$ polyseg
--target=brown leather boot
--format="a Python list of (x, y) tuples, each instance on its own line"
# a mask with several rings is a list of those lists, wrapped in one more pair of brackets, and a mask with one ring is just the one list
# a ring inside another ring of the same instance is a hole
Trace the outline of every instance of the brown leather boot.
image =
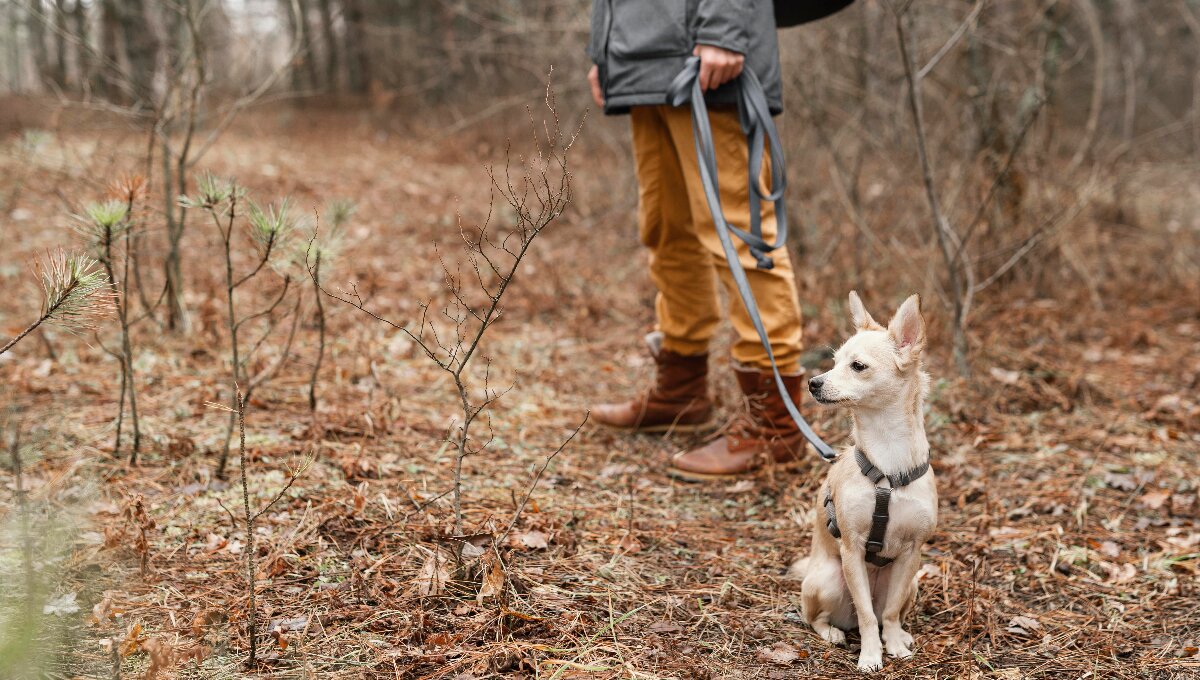
[(602, 425), (619, 429), (646, 432), (692, 432), (709, 428), (713, 410), (707, 389), (708, 354), (686, 356), (661, 348), (661, 334), (652, 333), (645, 338), (656, 364), (656, 384), (637, 397), (624, 402), (598, 405), (591, 411), (591, 418)]
[[(671, 476), (689, 481), (704, 481), (730, 479), (756, 470), (770, 459), (779, 465), (798, 461), (803, 454), (806, 443), (798, 427), (792, 419), (776, 386), (773, 373), (753, 369), (735, 368), (739, 385), (747, 401), (748, 411), (734, 420), (720, 436), (697, 448), (676, 454), (672, 459), (668, 471)], [(804, 374), (783, 375), (784, 385), (797, 406), (804, 391)]]

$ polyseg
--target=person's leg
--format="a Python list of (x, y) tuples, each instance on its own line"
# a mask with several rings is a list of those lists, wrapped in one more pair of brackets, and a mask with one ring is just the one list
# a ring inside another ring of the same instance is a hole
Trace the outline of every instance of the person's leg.
[(682, 168), (664, 117), (664, 107), (634, 107), (631, 113), (634, 155), (639, 186), (639, 233), (641, 242), (648, 249), (650, 276), (656, 287), (656, 331), (650, 348), (657, 365), (656, 385), (632, 400), (593, 407), (593, 419), (606, 426), (647, 431), (692, 430), (705, 427), (711, 418), (712, 406), (707, 390), (708, 346), (719, 322), (719, 303), (710, 255), (694, 233)]
[[(728, 295), (731, 321), (738, 336), (730, 350), (733, 357), (740, 365), (765, 371), (770, 370), (770, 363), (734, 284), (704, 193), (695, 156), (690, 108), (676, 108), (667, 113), (667, 122), (681, 154), (688, 199), (697, 238), (708, 252)], [(783, 373), (795, 373), (803, 347), (801, 315), (791, 260), (786, 247), (771, 253), (775, 268), (761, 271), (744, 242), (734, 237), (740, 260), (753, 292), (778, 365)], [(722, 206), (729, 225), (745, 230), (749, 230), (748, 146), (735, 109), (710, 110), (710, 121), (718, 166), (718, 179)], [(774, 204), (763, 202), (761, 212), (761, 222), (764, 239), (772, 243), (777, 236)], [(769, 175), (763, 179), (769, 184)]]
[(650, 275), (658, 291), (655, 304), (657, 330), (663, 334), (663, 348), (685, 355), (706, 354), (720, 320), (719, 303), (711, 256), (694, 229), (695, 222), (681, 160), (667, 123), (669, 106), (634, 107), (632, 112), (633, 144), (639, 188), (639, 233), (642, 244), (648, 249)]
[[(741, 426), (702, 446), (673, 456), (670, 474), (688, 480), (724, 479), (751, 471), (767, 460), (781, 462), (794, 460), (803, 449), (803, 438), (790, 416), (770, 370), (770, 362), (732, 279), (703, 189), (695, 153), (690, 109), (682, 108), (665, 111), (667, 125), (679, 151), (695, 234), (721, 278), (729, 299), (730, 315), (737, 337), (731, 350), (739, 385), (748, 404), (748, 417)], [(790, 398), (798, 404), (803, 391), (803, 377), (798, 361), (802, 350), (800, 310), (790, 258), (784, 248), (772, 253), (775, 268), (761, 271), (746, 245), (735, 238), (735, 243)], [(723, 212), (731, 225), (746, 231), (749, 227), (748, 146), (734, 109), (710, 111)], [(763, 236), (770, 242), (777, 236), (774, 206), (765, 203), (761, 210)]]

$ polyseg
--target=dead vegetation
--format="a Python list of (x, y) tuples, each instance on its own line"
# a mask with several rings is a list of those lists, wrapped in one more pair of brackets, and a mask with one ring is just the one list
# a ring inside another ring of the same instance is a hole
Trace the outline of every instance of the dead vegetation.
[[(630, 338), (650, 317), (640, 295), (637, 245), (613, 224), (632, 207), (616, 196), (612, 205), (562, 214), (563, 224), (539, 238), (482, 350), (492, 363), (489, 381), (517, 387), (487, 406), (489, 452), (462, 458), (469, 486), (458, 532), (451, 498), (456, 466), (454, 381), (410, 339), (340, 304), (328, 308), (326, 366), (315, 431), (308, 398), (317, 323), (306, 315), (289, 367), (255, 397), (246, 437), (246, 495), (213, 475), (225, 429), (219, 412), (205, 406), (228, 390), (222, 315), (201, 308), (192, 337), (144, 337), (144, 453), (136, 469), (109, 456), (113, 372), (101, 353), (62, 335), (49, 336), (61, 359), (48, 365), (34, 343), (2, 367), (41, 456), (25, 463), (22, 484), (31, 503), (79, 508), (68, 560), (57, 567), (47, 598), (73, 594), (79, 612), (49, 617), (77, 622), (44, 659), (58, 672), (94, 677), (230, 677), (244, 675), (251, 611), (261, 618), (258, 672), (313, 677), (853, 677), (853, 654), (824, 646), (799, 620), (799, 588), (783, 571), (808, 540), (797, 519), (813, 501), (821, 466), (713, 488), (680, 485), (659, 472), (666, 455), (687, 441), (625, 436), (585, 428), (551, 461), (546, 457), (570, 436), (594, 396), (630, 386), (650, 370)], [(1110, 311), (1018, 293), (982, 302), (971, 331), (982, 371), (970, 382), (955, 378), (946, 337), (934, 334), (936, 384), (929, 419), (943, 501), (943, 526), (928, 548), (916, 622), (917, 656), (885, 667), (886, 676), (1039, 677), (1090, 672), (1108, 677), (1188, 677), (1197, 665), (1197, 442), (1200, 318), (1193, 297), (1178, 291), (1141, 294)], [(459, 239), (453, 196), (467, 224), (484, 217), (486, 173), (440, 158), (437, 149), (389, 145), (352, 159), (314, 139), (325, 169), (304, 182), (254, 178), (243, 156), (221, 151), (219, 172), (240, 175), (260, 194), (292, 193), (301, 206), (361, 185), (359, 215), (346, 227), (345, 270), (326, 285), (355, 284), (373, 310), (411, 319), (454, 300), (429, 269), (434, 246)], [(805, 288), (810, 345), (836, 344), (843, 335), (841, 293), (818, 279)], [(287, 488), (249, 534), (223, 508), (268, 506), (280, 488)], [(288, 488), (288, 462), (311, 452), (314, 461)], [(418, 167), (380, 179), (353, 174), (363, 167)], [(26, 192), (52, 192), (53, 174), (31, 176)], [(80, 415), (51, 427), (40, 421), (53, 407)], [(846, 430), (836, 416), (822, 411), (818, 427), (835, 435)], [(238, 134), (225, 149), (277, 143)], [(306, 163), (307, 154), (281, 154), (283, 168)], [(253, 563), (255, 605), (244, 577)], [(603, 170), (581, 181), (604, 183)]]
[[(784, 569), (808, 544), (806, 514), (824, 470), (818, 461), (711, 488), (681, 484), (662, 474), (663, 462), (689, 439), (618, 435), (586, 425), (588, 405), (646, 381), (652, 368), (637, 339), (652, 324), (649, 284), (634, 227), (636, 194), (621, 121), (592, 121), (576, 143), (576, 116), (535, 110), (532, 138), (508, 117), (523, 91), (480, 110), (394, 121), (398, 90), (381, 89), (386, 111), (332, 111), (273, 103), (244, 112), (263, 84), (311, 61), (263, 64), (267, 79), (205, 123), (201, 18), (186, 12), (172, 92), (178, 108), (156, 110), (149, 133), (135, 118), (33, 99), (5, 100), (0, 156), (0, 278), (11, 293), (0, 300), (3, 469), (0, 485), (0, 580), (22, 587), (0, 589), (0, 677), (179, 678), (726, 678), (857, 677), (853, 652), (824, 645), (800, 620), (799, 586)], [(911, 660), (886, 662), (883, 677), (1194, 677), (1200, 667), (1200, 465), (1200, 315), (1195, 106), (1134, 75), (1142, 68), (1176, 76), (1182, 65), (1141, 46), (1172, 21), (1125, 3), (895, 3), (859, 3), (855, 22), (830, 23), (784, 50), (791, 92), (785, 128), (800, 223), (794, 240), (812, 369), (845, 337), (845, 291), (856, 287), (881, 308), (917, 289), (929, 295), (932, 396), (927, 417), (942, 502), (940, 531), (926, 548)], [(550, 39), (522, 58), (541, 69), (581, 18), (550, 2), (525, 9)], [(80, 213), (99, 261), (57, 254)], [(717, 396), (731, 415), (732, 378), (722, 348), (714, 348)], [(839, 442), (849, 428), (835, 412), (812, 410), (817, 430)], [(527, 36), (513, 23), (470, 53), (474, 57)], [(509, 21), (465, 4), (444, 7), (455, 20)], [(468, 67), (421, 63), (444, 84)], [(20, 263), (45, 260), (42, 291)], [(374, 44), (419, 28), (400, 24), (371, 36)], [(236, 480), (223, 479), (229, 452), (237, 454)], [(447, 46), (460, 48), (466, 31), (449, 31)]]

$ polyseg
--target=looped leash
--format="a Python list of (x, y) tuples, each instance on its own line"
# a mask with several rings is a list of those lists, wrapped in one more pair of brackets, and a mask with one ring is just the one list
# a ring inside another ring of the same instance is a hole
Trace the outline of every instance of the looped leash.
[[(812, 429), (799, 412), (783, 382), (755, 299), (731, 236), (735, 235), (747, 245), (759, 269), (769, 270), (775, 266), (769, 253), (785, 244), (787, 235), (786, 209), (782, 198), (787, 183), (782, 147), (760, 82), (750, 69), (745, 69), (736, 81), (739, 121), (749, 144), (749, 186), (750, 230), (746, 231), (730, 225), (725, 218), (720, 200), (715, 149), (705, 101), (699, 80), (700, 58), (691, 56), (669, 87), (667, 101), (673, 106), (691, 105), (698, 166), (707, 202), (737, 290), (769, 359), (779, 392), (789, 413), (803, 435), (825, 461), (832, 461), (837, 455)], [(777, 222), (777, 235), (774, 244), (763, 239), (761, 223), (761, 201), (774, 202)], [(771, 188), (764, 193), (761, 180), (764, 141), (769, 150), (771, 165)]]

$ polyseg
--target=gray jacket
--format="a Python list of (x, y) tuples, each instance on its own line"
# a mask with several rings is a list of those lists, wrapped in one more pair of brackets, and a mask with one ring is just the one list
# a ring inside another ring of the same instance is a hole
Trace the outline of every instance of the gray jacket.
[[(747, 68), (752, 69), (762, 83), (771, 111), (776, 114), (782, 111), (782, 89), (773, 0), (594, 0), (588, 54), (599, 69), (601, 83), (605, 96), (605, 112), (609, 114), (627, 113), (631, 106), (665, 104), (668, 85), (680, 71), (696, 44), (712, 45), (745, 54)], [(707, 94), (706, 101), (716, 104), (735, 103), (732, 88), (727, 85)]]

